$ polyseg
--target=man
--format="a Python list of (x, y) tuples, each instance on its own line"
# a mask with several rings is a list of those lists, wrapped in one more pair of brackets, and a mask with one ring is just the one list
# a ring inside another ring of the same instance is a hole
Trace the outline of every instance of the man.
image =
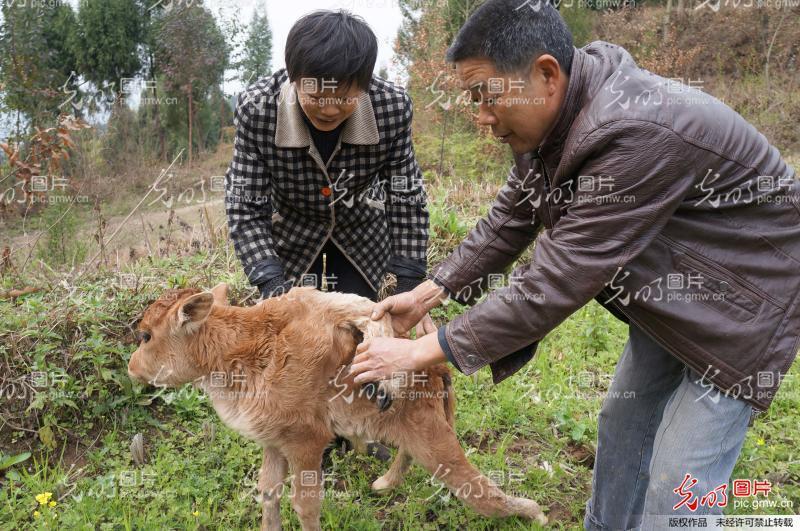
[(681, 503), (683, 491), (700, 496), (725, 488), (741, 448), (752, 412), (766, 410), (797, 353), (800, 334), (800, 190), (794, 173), (767, 140), (734, 111), (712, 97), (638, 68), (626, 50), (600, 41), (575, 50), (568, 29), (553, 7), (525, 5), (518, 0), (488, 0), (467, 20), (447, 54), (463, 86), (479, 101), (479, 121), (513, 149), (516, 164), (490, 212), (426, 282), (410, 292), (390, 298), (377, 305), (376, 318), (389, 311), (400, 333), (449, 296), (469, 303), (482, 293), (488, 275), (501, 273), (536, 239), (532, 263), (514, 270), (509, 286), (491, 291), (487, 298), (438, 331), (413, 340), (379, 338), (360, 345), (352, 369), (357, 382), (388, 378), (395, 371), (417, 370), (447, 359), (466, 375), (490, 364), (495, 384), (515, 372), (531, 358), (537, 342), (593, 297), (629, 324), (630, 335), (599, 416), (597, 454), (584, 524), (587, 529), (667, 528), (669, 515), (719, 513), (721, 507)]
[(428, 214), (421, 172), (415, 158), (411, 137), (412, 103), (405, 90), (372, 74), (377, 56), (377, 38), (363, 20), (344, 11), (318, 11), (298, 19), (287, 37), (285, 57), (286, 68), (260, 80), (239, 95), (234, 118), (236, 129), (233, 158), (226, 176), (226, 207), (231, 239), (249, 280), (265, 298), (285, 293), (292, 285), (309, 285), (362, 295), (375, 300), (386, 272), (396, 276), (396, 293), (409, 290), (425, 279), (428, 230)]

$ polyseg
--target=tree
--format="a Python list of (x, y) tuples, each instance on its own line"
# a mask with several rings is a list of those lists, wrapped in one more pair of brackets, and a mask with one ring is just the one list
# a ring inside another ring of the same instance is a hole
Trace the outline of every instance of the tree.
[(71, 44), (76, 25), (74, 12), (68, 4), (59, 4), (54, 7), (45, 2), (38, 2), (25, 7), (9, 2), (2, 2), (2, 21), (0, 25), (0, 88), (2, 92), (4, 108), (17, 113), (17, 136), (24, 136), (24, 132), (20, 130), (20, 114), (29, 126), (51, 124), (59, 114), (59, 106), (69, 99), (62, 88), (68, 80), (72, 71), (77, 67)]
[(78, 30), (75, 49), (79, 72), (86, 80), (92, 82), (98, 90), (110, 94), (121, 95), (123, 78), (132, 78), (142, 68), (138, 50), (144, 38), (142, 16), (135, 0), (80, 0), (78, 15)]
[(179, 5), (166, 12), (158, 22), (156, 60), (167, 90), (186, 95), (187, 103), (188, 135), (188, 160), (191, 165), (193, 137), (192, 132), (195, 111), (194, 101), (204, 101), (211, 88), (221, 82), (229, 60), (230, 48), (218, 26), (213, 15), (203, 5)]
[(256, 11), (249, 26), (248, 35), (244, 43), (243, 58), (240, 63), (243, 84), (247, 85), (260, 78), (271, 74), (272, 35), (266, 14), (261, 15)]

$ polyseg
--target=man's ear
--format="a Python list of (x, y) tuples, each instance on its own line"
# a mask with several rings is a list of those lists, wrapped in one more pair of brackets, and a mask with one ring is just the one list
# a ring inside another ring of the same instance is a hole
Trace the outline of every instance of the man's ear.
[(542, 76), (550, 86), (557, 84), (560, 79), (564, 74), (561, 70), (557, 59), (553, 56), (549, 54), (542, 54), (532, 62), (531, 74)]
[(221, 282), (214, 287), (210, 291), (213, 296), (213, 300), (216, 304), (225, 306), (229, 305), (228, 297), (228, 293), (229, 289), (227, 283)]
[(178, 321), (180, 326), (184, 327), (188, 326), (194, 328), (199, 327), (205, 320), (209, 314), (215, 297), (210, 292), (204, 292), (193, 295), (183, 302), (178, 311)]

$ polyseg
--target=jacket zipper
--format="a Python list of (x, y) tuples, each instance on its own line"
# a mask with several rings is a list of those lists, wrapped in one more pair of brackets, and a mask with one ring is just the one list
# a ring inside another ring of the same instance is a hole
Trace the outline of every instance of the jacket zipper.
[(668, 242), (676, 248), (682, 251), (691, 259), (721, 276), (723, 280), (730, 280), (737, 284), (743, 289), (753, 295), (769, 302), (773, 305), (785, 311), (784, 305), (767, 293), (735, 273), (727, 270), (717, 265), (685, 245), (669, 237), (662, 234), (660, 237)]
[(536, 155), (541, 167), (543, 179), (543, 184), (544, 196), (542, 199), (542, 211), (546, 218), (546, 221), (545, 225), (552, 229), (553, 225), (550, 211), (549, 196), (550, 198), (551, 185), (544, 160), (541, 155), (540, 148), (537, 148)]
[[(312, 157), (322, 171), (326, 178), (331, 192), (330, 198), (331, 218), (330, 226), (325, 238), (309, 264), (305, 269), (303, 274), (307, 273), (319, 255), (327, 241), (330, 240), (342, 253), (350, 263), (361, 275), (366, 282), (373, 290), (377, 291), (378, 289), (363, 271), (355, 262), (347, 251), (332, 238), (332, 234), (335, 226), (335, 198), (334, 200), (335, 187), (331, 181), (326, 165), (322, 164), (322, 160), (312, 140), (309, 152)], [(328, 160), (329, 164), (341, 149), (341, 135), (334, 150)]]

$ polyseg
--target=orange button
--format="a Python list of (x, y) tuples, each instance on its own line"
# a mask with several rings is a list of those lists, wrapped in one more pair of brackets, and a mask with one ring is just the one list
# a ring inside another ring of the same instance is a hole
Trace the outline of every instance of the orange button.
[(322, 195), (326, 197), (328, 197), (330, 196), (332, 192), (330, 187), (323, 187), (321, 190)]

